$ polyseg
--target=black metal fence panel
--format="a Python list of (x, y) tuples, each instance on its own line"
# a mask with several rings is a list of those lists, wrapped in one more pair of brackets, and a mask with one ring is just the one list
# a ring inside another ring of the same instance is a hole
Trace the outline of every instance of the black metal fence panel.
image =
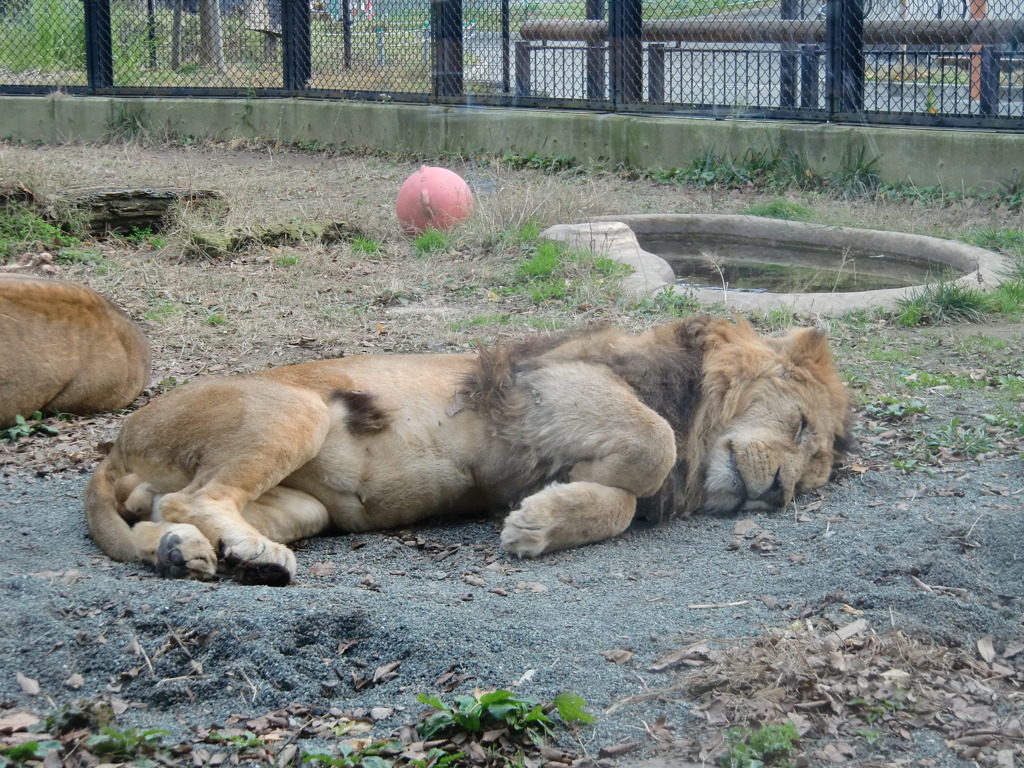
[(81, 0), (0, 0), (0, 79), (5, 85), (45, 89), (83, 87), (87, 85), (86, 42), (83, 7)]
[(84, 93), (310, 95), (416, 102), (506, 104), (745, 117), (1024, 128), (1024, 0), (431, 0), (0, 0), (0, 93), (45, 92), (58, 89)]

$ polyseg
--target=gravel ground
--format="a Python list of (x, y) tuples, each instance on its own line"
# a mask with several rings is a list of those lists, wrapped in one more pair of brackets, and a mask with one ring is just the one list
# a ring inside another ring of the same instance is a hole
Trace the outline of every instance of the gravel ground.
[[(645, 668), (664, 654), (699, 640), (749, 637), (807, 615), (849, 623), (843, 605), (859, 610), (874, 630), (896, 627), (916, 636), (970, 648), (983, 634), (995, 635), (997, 648), (1024, 634), (1024, 567), (1020, 555), (1024, 524), (1020, 508), (1024, 477), (1020, 460), (991, 460), (903, 484), (882, 473), (848, 474), (781, 514), (752, 517), (757, 528), (736, 539), (737, 519), (704, 516), (630, 532), (616, 540), (531, 561), (514, 560), (496, 549), (496, 522), (478, 521), (398, 532), (316, 539), (300, 550), (298, 584), (282, 589), (163, 580), (138, 567), (110, 563), (87, 538), (80, 507), (84, 478), (10, 479), (0, 493), (0, 543), (4, 552), (0, 591), (0, 700), (43, 711), (111, 692), (130, 706), (118, 724), (166, 729), (183, 738), (186, 726), (223, 724), (229, 714), (260, 715), (294, 702), (349, 711), (394, 708), (378, 725), (381, 736), (419, 713), (418, 692), (436, 692), (450, 671), (469, 675), (456, 691), (507, 686), (545, 701), (565, 689), (581, 694), (595, 712), (617, 709), (580, 733), (575, 747), (594, 754), (603, 745), (642, 738), (644, 725), (662, 716), (681, 734), (696, 723), (692, 700), (669, 696), (632, 705), (625, 699), (670, 685), (674, 680)], [(936, 738), (912, 742), (911, 754), (941, 756), (943, 765), (960, 765)], [(371, 684), (376, 669), (399, 661), (394, 678)], [(600, 652), (619, 649), (635, 653), (624, 665), (607, 660)], [(17, 674), (39, 681), (39, 694), (29, 697), (19, 685)]]
[[(299, 582), (287, 589), (166, 581), (139, 567), (111, 563), (86, 536), (80, 498), (99, 443), (114, 437), (120, 417), (106, 414), (58, 424), (60, 435), (0, 443), (0, 741), (6, 716), (23, 709), (43, 714), (85, 701), (107, 701), (117, 711), (117, 728), (166, 729), (168, 743), (204, 744), (202, 729), (237, 724), (296, 703), (310, 713), (346, 712), (375, 719), (374, 736), (383, 737), (420, 715), (417, 693), (449, 695), (502, 686), (544, 701), (566, 689), (582, 696), (599, 721), (561, 739), (575, 754), (598, 755), (606, 745), (643, 741), (625, 760), (639, 760), (674, 740), (699, 739), (712, 727), (706, 701), (685, 687), (679, 671), (652, 673), (651, 663), (698, 642), (724, 650), (802, 622), (824, 632), (865, 620), (867, 636), (895, 629), (975, 658), (978, 641), (992, 635), (987, 671), (963, 684), (998, 702), (979, 708), (961, 686), (944, 694), (950, 708), (999, 722), (998, 743), (977, 756), (982, 764), (1007, 765), (1024, 755), (1024, 563), (1024, 469), (1020, 457), (1022, 326), (1019, 322), (906, 331), (870, 318), (837, 323), (832, 334), (837, 360), (857, 399), (863, 451), (835, 481), (781, 513), (742, 520), (704, 516), (631, 532), (613, 541), (526, 562), (498, 551), (497, 520), (314, 540), (298, 550)], [(224, 226), (245, 228), (264, 221), (335, 219), (357, 222), (382, 250), (368, 254), (345, 243), (266, 246), (214, 261), (179, 257), (202, 222), (186, 216), (164, 238), (80, 243), (59, 259), (58, 277), (90, 284), (138, 318), (154, 347), (150, 396), (178, 381), (339, 354), (467, 349), (477, 337), (489, 342), (598, 321), (639, 327), (652, 319), (595, 290), (572, 303), (532, 303), (524, 293), (491, 292), (506, 283), (516, 255), (484, 244), (534, 218), (543, 225), (601, 214), (677, 211), (735, 213), (780, 200), (772, 191), (691, 189), (610, 175), (553, 175), (501, 167), (487, 171), (494, 193), (480, 196), (475, 235), (440, 257), (418, 257), (393, 220), (393, 193), (416, 164), (384, 158), (307, 155), (276, 146), (237, 152), (224, 147), (67, 146), (23, 147), (0, 143), (0, 179), (46, 195), (71, 186), (180, 186), (220, 190), (229, 204)], [(1021, 212), (970, 198), (955, 204), (910, 205), (788, 194), (814, 212), (815, 221), (935, 234), (1021, 226)], [(802, 747), (813, 765), (846, 761), (847, 765), (964, 768), (966, 749), (945, 743), (975, 727), (942, 710), (951, 725), (940, 734), (903, 721), (888, 724), (877, 741), (845, 732)], [(977, 462), (946, 446), (925, 458), (921, 446), (931, 429), (988, 429), (983, 416), (1003, 414), (1014, 424), (983, 433), (997, 446)], [(890, 420), (888, 401), (924, 398), (928, 414)], [(923, 679), (945, 674), (899, 659), (895, 661)], [(836, 760), (841, 735), (853, 745)], [(174, 763), (201, 765), (197, 752)]]

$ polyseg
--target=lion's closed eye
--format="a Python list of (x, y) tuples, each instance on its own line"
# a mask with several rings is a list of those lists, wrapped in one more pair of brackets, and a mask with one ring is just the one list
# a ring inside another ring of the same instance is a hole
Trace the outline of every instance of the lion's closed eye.
[(794, 439), (796, 444), (799, 445), (804, 441), (805, 437), (812, 433), (809, 423), (805, 415), (801, 412), (799, 425)]

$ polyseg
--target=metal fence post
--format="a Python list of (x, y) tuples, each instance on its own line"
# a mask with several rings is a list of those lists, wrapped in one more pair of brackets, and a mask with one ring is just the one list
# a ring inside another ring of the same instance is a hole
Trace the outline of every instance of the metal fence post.
[(93, 89), (102, 88), (110, 88), (114, 86), (110, 0), (85, 0), (85, 34), (87, 81), (89, 87)]
[(282, 0), (282, 54), (284, 89), (293, 91), (304, 90), (307, 86), (312, 73), (311, 54), (311, 16), (309, 0)]
[(828, 105), (831, 113), (863, 113), (864, 101), (864, 81), (865, 69), (863, 35), (863, 0), (828, 0), (827, 5), (826, 39), (827, 59), (826, 82)]
[(1000, 73), (1001, 65), (999, 55), (994, 46), (983, 46), (980, 57), (979, 112), (986, 117), (995, 115), (999, 102)]
[(431, 4), (431, 31), (434, 55), (432, 75), (434, 97), (454, 97), (462, 95), (464, 86), (463, 57), (463, 27), (462, 0), (433, 0)]
[(820, 47), (816, 45), (805, 45), (801, 45), (800, 58), (800, 106), (804, 109), (818, 109), (820, 88), (819, 65)]
[(531, 61), (530, 57), (531, 45), (529, 41), (518, 40), (514, 42), (515, 54), (515, 97), (527, 97), (531, 96), (532, 83), (531, 82)]
[(665, 64), (666, 46), (662, 43), (650, 43), (648, 47), (648, 102), (652, 104), (663, 104), (665, 100)]
[[(798, 53), (798, 46), (792, 43), (781, 43), (780, 48), (780, 68), (779, 72), (780, 84), (780, 107), (784, 109), (792, 109), (796, 107), (797, 79), (799, 54)], [(781, 19), (791, 20), (799, 18), (801, 9), (800, 0), (781, 0), (779, 11)]]
[[(607, 75), (605, 57), (605, 45), (600, 42), (588, 42), (586, 49), (586, 84), (587, 98), (592, 101), (605, 99)], [(586, 0), (586, 18), (593, 20), (605, 20), (605, 0)]]
[(352, 31), (353, 23), (351, 11), (351, 6), (349, 0), (343, 0), (341, 4), (341, 10), (343, 37), (343, 61), (345, 69), (350, 69), (352, 66)]
[(618, 103), (637, 104), (642, 102), (642, 0), (612, 0), (609, 4), (609, 37), (611, 68), (610, 76), (612, 99)]
[(507, 94), (511, 88), (511, 70), (512, 66), (510, 49), (511, 47), (511, 17), (510, 0), (501, 0), (500, 17), (502, 53), (502, 61), (501, 65), (502, 69), (502, 91)]

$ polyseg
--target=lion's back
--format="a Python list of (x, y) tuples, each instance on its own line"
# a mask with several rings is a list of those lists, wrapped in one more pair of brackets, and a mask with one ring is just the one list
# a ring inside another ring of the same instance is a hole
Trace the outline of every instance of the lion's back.
[(141, 331), (120, 309), (88, 287), (72, 283), (24, 276), (0, 275), (0, 358), (4, 362), (0, 377), (0, 426), (13, 423), (17, 414), (27, 416), (38, 410), (84, 413), (118, 408), (130, 404), (148, 382), (150, 359), (149, 345)]

